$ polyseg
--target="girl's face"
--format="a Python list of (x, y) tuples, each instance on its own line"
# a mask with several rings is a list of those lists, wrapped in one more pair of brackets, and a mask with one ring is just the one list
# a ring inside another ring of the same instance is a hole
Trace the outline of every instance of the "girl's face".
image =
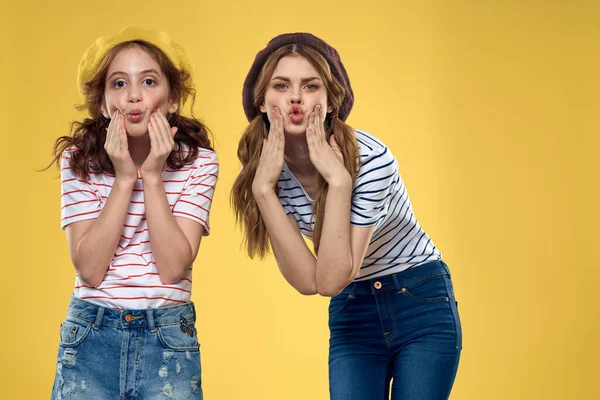
[(139, 46), (131, 46), (118, 52), (108, 68), (104, 91), (104, 101), (101, 109), (104, 116), (110, 118), (117, 109), (124, 115), (126, 133), (133, 137), (139, 137), (148, 134), (148, 124), (152, 112), (157, 109), (165, 116), (167, 112), (173, 113), (177, 110), (178, 102), (173, 102), (170, 98), (170, 89), (167, 78), (155, 60)]
[(273, 121), (276, 115), (272, 112), (274, 107), (278, 107), (283, 117), (285, 132), (291, 134), (304, 134), (308, 126), (309, 117), (317, 104), (321, 105), (321, 114), (324, 119), (326, 112), (332, 112), (332, 107), (328, 107), (327, 100), (327, 92), (322, 79), (314, 67), (303, 56), (287, 56), (280, 59), (269, 83), (263, 103), (260, 107), (260, 111), (267, 114), (269, 121)]

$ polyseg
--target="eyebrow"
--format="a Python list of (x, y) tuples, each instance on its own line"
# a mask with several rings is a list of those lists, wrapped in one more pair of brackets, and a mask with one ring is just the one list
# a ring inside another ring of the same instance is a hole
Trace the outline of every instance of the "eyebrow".
[[(318, 77), (308, 77), (310, 78), (305, 78), (301, 79), (301, 82), (304, 83), (309, 82), (315, 80), (322, 80)], [(286, 77), (278, 76), (272, 78), (272, 82), (274, 80), (281, 80), (286, 82), (290, 82), (290, 79)]]
[[(152, 73), (154, 73), (159, 76), (161, 75), (157, 70), (153, 69), (146, 69), (148, 70), (141, 71), (140, 74), (141, 75)], [(115, 75), (119, 75), (120, 74), (124, 75), (128, 75), (128, 74), (122, 71), (115, 71), (107, 78), (110, 79)]]

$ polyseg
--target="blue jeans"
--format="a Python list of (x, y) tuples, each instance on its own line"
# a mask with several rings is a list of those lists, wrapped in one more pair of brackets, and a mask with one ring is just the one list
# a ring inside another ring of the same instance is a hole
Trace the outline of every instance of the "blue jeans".
[(199, 345), (195, 326), (195, 310), (192, 303), (170, 307), (144, 310), (116, 310), (99, 306), (72, 297), (66, 320), (61, 324), (60, 341), (52, 399), (122, 399), (202, 399), (200, 359)]
[(330, 344), (329, 363), (330, 396), (332, 400), (388, 400), (391, 385), (391, 400), (439, 400), (448, 398), (456, 375), (462, 344), (462, 331), (449, 270), (443, 261), (436, 261), (395, 274), (350, 284), (342, 293), (332, 298), (329, 307)]

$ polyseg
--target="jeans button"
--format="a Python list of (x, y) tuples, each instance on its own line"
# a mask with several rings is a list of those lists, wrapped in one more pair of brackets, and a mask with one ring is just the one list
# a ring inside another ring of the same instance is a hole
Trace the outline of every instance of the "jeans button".
[(374, 287), (377, 289), (380, 289), (382, 286), (381, 282), (377, 281), (374, 283)]

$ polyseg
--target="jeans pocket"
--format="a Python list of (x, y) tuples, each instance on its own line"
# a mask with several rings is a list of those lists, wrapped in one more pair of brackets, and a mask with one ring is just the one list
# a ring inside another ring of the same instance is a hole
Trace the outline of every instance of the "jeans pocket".
[(352, 299), (356, 297), (351, 293), (342, 293), (332, 298), (331, 298), (329, 306), (329, 316), (332, 316), (347, 309)]
[(188, 321), (184, 319), (180, 325), (169, 325), (157, 327), (157, 334), (161, 344), (166, 348), (175, 351), (186, 351), (199, 352), (199, 348), (200, 346), (198, 341), (197, 334), (193, 321)]
[(89, 333), (92, 328), (93, 324), (89, 322), (84, 322), (70, 317), (66, 317), (68, 318), (61, 324), (60, 333), (60, 347), (75, 347), (81, 344), (85, 340)]
[(448, 302), (452, 296), (447, 286), (443, 275), (435, 275), (437, 276), (430, 277), (407, 284), (397, 292), (418, 303), (431, 303)]

